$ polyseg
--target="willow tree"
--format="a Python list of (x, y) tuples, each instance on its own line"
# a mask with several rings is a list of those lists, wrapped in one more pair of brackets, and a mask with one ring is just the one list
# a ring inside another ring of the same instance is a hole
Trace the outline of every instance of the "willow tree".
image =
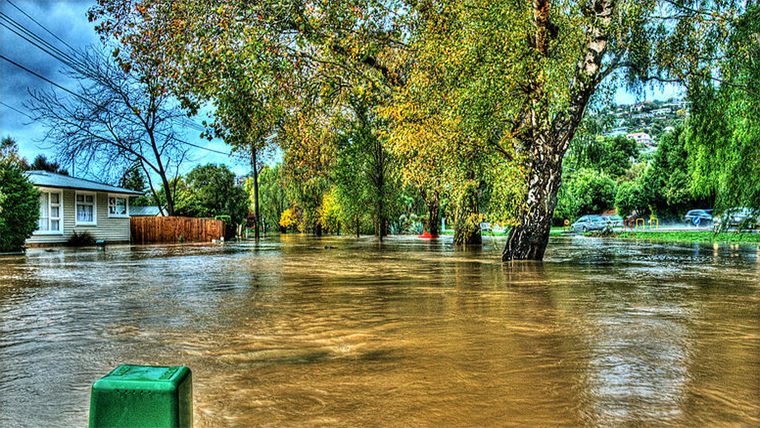
[(760, 5), (755, 4), (749, 6), (732, 27), (726, 56), (720, 65), (718, 72), (704, 76), (695, 76), (688, 95), (692, 101), (692, 113), (686, 133), (689, 167), (694, 194), (704, 197), (715, 197), (718, 207), (723, 209), (740, 206), (760, 208), (760, 115)]
[(491, 157), (500, 157), (524, 171), (523, 200), (515, 215), (516, 225), (511, 230), (501, 259), (542, 259), (547, 245), (552, 217), (561, 183), (563, 158), (581, 123), (592, 100), (608, 84), (624, 81), (631, 88), (641, 88), (649, 82), (685, 81), (694, 75), (709, 73), (712, 58), (720, 55), (727, 28), (737, 10), (731, 2), (593, 0), (573, 1), (536, 0), (520, 2), (497, 0), (488, 2), (476, 1), (422, 2), (415, 7), (416, 24), (410, 43), (422, 59), (412, 71), (425, 77), (442, 70), (445, 74), (445, 86), (430, 96), (445, 96), (450, 99), (450, 107), (444, 114), (455, 119), (461, 130), (455, 134), (467, 133)]

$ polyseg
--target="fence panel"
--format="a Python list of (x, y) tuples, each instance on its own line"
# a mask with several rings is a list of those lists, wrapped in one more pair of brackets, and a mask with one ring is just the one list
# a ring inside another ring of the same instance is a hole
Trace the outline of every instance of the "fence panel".
[(225, 222), (221, 220), (180, 217), (131, 217), (131, 242), (135, 244), (156, 243), (193, 242), (208, 242), (225, 236)]

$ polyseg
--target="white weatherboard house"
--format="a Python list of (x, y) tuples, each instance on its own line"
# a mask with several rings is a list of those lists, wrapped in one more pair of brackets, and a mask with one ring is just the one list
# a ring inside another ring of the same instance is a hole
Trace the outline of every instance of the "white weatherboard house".
[(42, 171), (29, 171), (27, 176), (31, 183), (41, 192), (40, 201), (40, 216), (38, 228), (26, 242), (29, 245), (64, 244), (75, 233), (89, 232), (95, 239), (110, 242), (129, 242), (130, 238), (129, 196), (140, 196), (140, 192), (78, 178)]

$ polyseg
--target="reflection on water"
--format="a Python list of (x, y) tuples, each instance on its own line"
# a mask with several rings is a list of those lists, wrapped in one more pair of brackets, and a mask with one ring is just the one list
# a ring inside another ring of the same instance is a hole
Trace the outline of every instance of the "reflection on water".
[(452, 250), (450, 240), (430, 241), (395, 237), (381, 244), (370, 239), (285, 237), (270, 237), (260, 244), (112, 247), (106, 251), (34, 250), (25, 257), (0, 255), (0, 427), (81, 426), (86, 425), (90, 384), (118, 364), (188, 365), (194, 372), (196, 426), (548, 426), (629, 427), (759, 426), (760, 422), (760, 256), (757, 247), (630, 243), (578, 237), (553, 240), (545, 263), (497, 261), (501, 243), (486, 243), (483, 249)]

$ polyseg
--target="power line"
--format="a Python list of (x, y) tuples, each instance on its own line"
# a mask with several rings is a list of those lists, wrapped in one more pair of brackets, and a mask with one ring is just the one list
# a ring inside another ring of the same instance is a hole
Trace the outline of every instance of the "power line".
[(88, 102), (100, 107), (98, 104), (64, 87), (41, 75), (19, 64), (14, 61), (9, 59), (1, 54), (0, 53), (0, 58), (33, 75), (43, 80), (60, 89), (77, 97), (86, 102)]
[(81, 68), (82, 63), (67, 53), (56, 47), (35, 33), (0, 11), (0, 18), (7, 22), (0, 22), (1, 25), (39, 49), (70, 67), (76, 69)]
[[(0, 58), (33, 75), (68, 93), (73, 95), (85, 102), (89, 103), (97, 107), (107, 110), (101, 105), (80, 95), (31, 70), (0, 54)], [(193, 147), (211, 152), (221, 154), (230, 157), (234, 156), (230, 153), (224, 152), (194, 144), (160, 131), (155, 132), (166, 137), (171, 138), (180, 143)], [(135, 123), (137, 122), (131, 121)]]
[(63, 40), (56, 35), (46, 27), (37, 21), (20, 8), (13, 3), (9, 0), (6, 1), (15, 8), (25, 16), (32, 21), (42, 28), (46, 31), (56, 39), (68, 47), (70, 50), (74, 51), (76, 50)]
[[(39, 49), (68, 66), (74, 69), (81, 70), (86, 69), (86, 65), (81, 61), (57, 48), (47, 41), (15, 20), (0, 11), (0, 18), (5, 19), (13, 28), (2, 22), (0, 24), (15, 34)], [(46, 27), (32, 18), (17, 6), (12, 5), (30, 19), (68, 47), (74, 52), (75, 50)], [(202, 132), (205, 128), (189, 119), (186, 118), (180, 122), (182, 125)]]
[[(1, 21), (0, 24), (29, 43), (73, 69), (81, 70), (86, 68), (83, 63), (54, 46), (35, 33), (0, 11), (0, 17), (4, 19), (14, 27), (13, 29)], [(0, 58), (62, 90), (82, 100), (105, 110), (101, 105), (76, 93), (29, 69), (13, 61), (0, 54)], [(232, 153), (223, 152), (218, 150), (208, 148), (183, 140), (160, 131), (155, 131), (159, 134), (183, 144), (196, 148), (223, 155), (233, 157)], [(30, 16), (20, 8), (9, 1), (11, 5), (66, 46), (73, 52), (76, 50), (71, 46), (43, 25)], [(181, 122), (186, 126), (201, 131), (205, 131), (205, 128), (189, 119), (185, 119)], [(29, 115), (9, 106), (9, 107), (31, 118)], [(33, 39), (31, 41), (25, 34)]]
[(1, 101), (0, 100), (0, 104), (25, 116), (31, 119), (34, 119), (31, 115), (15, 108)]

